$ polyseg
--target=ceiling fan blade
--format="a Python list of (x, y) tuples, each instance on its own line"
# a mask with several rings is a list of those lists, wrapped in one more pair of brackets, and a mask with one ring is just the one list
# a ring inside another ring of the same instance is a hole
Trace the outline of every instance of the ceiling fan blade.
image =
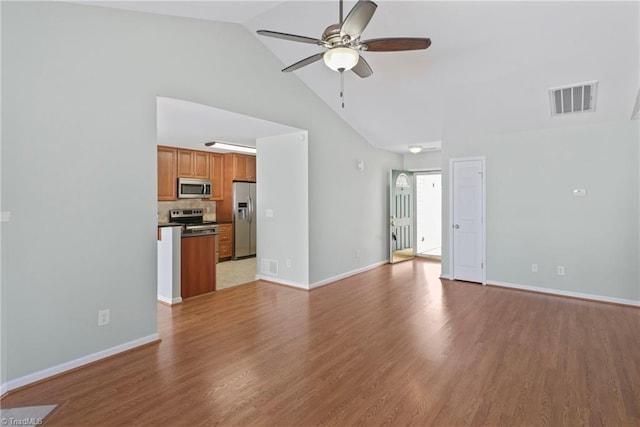
[(359, 0), (349, 13), (342, 23), (340, 31), (341, 38), (348, 35), (352, 40), (358, 38), (362, 33), (368, 24), (376, 10), (377, 6), (374, 2), (367, 0)]
[(427, 49), (431, 44), (431, 40), (428, 38), (383, 38), (379, 39), (364, 40), (360, 43), (367, 46), (367, 51), (399, 51), (416, 50)]
[(316, 54), (306, 58), (287, 67), (282, 70), (282, 72), (290, 72), (298, 69), (305, 66), (313, 63), (319, 60), (323, 57), (324, 53), (325, 52), (321, 52), (321, 53)]
[(293, 41), (312, 44), (318, 45), (322, 45), (324, 44), (321, 40), (303, 36), (265, 30), (258, 30), (257, 34), (270, 37), (283, 39)]
[(362, 78), (366, 78), (372, 75), (373, 74), (373, 70), (372, 69), (366, 60), (360, 55), (359, 61), (358, 62), (352, 69), (352, 71), (360, 77)]

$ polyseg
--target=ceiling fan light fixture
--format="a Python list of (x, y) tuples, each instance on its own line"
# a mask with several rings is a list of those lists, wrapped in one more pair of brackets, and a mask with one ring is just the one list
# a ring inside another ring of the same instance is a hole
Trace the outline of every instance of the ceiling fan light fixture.
[(335, 71), (347, 71), (352, 69), (358, 62), (360, 57), (357, 51), (353, 49), (344, 47), (337, 47), (328, 50), (324, 53), (323, 58), (326, 65), (331, 69)]
[(417, 145), (411, 145), (413, 146), (409, 146), (409, 151), (414, 154), (416, 154), (421, 152), (423, 148), (421, 146)]

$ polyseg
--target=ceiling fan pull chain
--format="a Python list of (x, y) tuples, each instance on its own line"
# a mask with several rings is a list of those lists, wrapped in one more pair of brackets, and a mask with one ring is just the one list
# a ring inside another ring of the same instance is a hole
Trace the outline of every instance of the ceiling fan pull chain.
[(344, 71), (340, 71), (340, 96), (342, 103), (342, 107), (344, 110)]

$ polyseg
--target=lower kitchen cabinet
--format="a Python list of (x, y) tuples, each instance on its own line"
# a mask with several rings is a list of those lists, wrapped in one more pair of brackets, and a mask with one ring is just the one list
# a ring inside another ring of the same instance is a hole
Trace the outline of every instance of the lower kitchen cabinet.
[(184, 299), (211, 292), (216, 290), (216, 263), (215, 261), (216, 235), (204, 235), (206, 236), (184, 237), (181, 240), (181, 298)]
[(233, 242), (232, 233), (232, 224), (219, 224), (218, 227), (219, 251), (219, 258), (221, 261), (230, 259), (232, 255)]

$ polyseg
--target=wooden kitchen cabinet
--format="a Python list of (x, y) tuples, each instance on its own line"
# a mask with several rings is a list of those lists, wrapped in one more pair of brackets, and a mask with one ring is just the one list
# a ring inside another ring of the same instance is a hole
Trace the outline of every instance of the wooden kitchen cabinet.
[(184, 237), (181, 240), (181, 298), (184, 299), (215, 291), (216, 289), (216, 266), (215, 257), (216, 235), (204, 235), (206, 236)]
[(246, 156), (247, 174), (247, 178), (252, 182), (256, 182), (257, 175), (256, 158), (255, 156)]
[(256, 182), (256, 156), (231, 153), (223, 154), (224, 162), (224, 171), (223, 196), (216, 204), (216, 213), (218, 222), (228, 222), (232, 221), (233, 211), (233, 181)]
[(172, 201), (177, 200), (177, 177), (176, 173), (177, 159), (177, 148), (158, 146), (157, 151), (158, 168), (157, 171), (158, 184), (157, 189), (157, 201)]
[(210, 179), (212, 183), (211, 192), (211, 198), (208, 200), (222, 201), (224, 196), (223, 192), (224, 184), (224, 159), (222, 154), (215, 153), (211, 153), (209, 158), (210, 162), (209, 170), (210, 172)]
[(232, 255), (233, 241), (232, 224), (219, 224), (218, 228), (219, 260), (221, 261), (230, 259)]
[(231, 154), (233, 162), (233, 181), (241, 181), (256, 182), (256, 157), (247, 155), (237, 154)]
[(177, 158), (177, 173), (178, 177), (191, 178), (199, 178), (208, 179), (210, 178), (209, 174), (210, 160), (209, 153), (201, 151), (178, 149)]

